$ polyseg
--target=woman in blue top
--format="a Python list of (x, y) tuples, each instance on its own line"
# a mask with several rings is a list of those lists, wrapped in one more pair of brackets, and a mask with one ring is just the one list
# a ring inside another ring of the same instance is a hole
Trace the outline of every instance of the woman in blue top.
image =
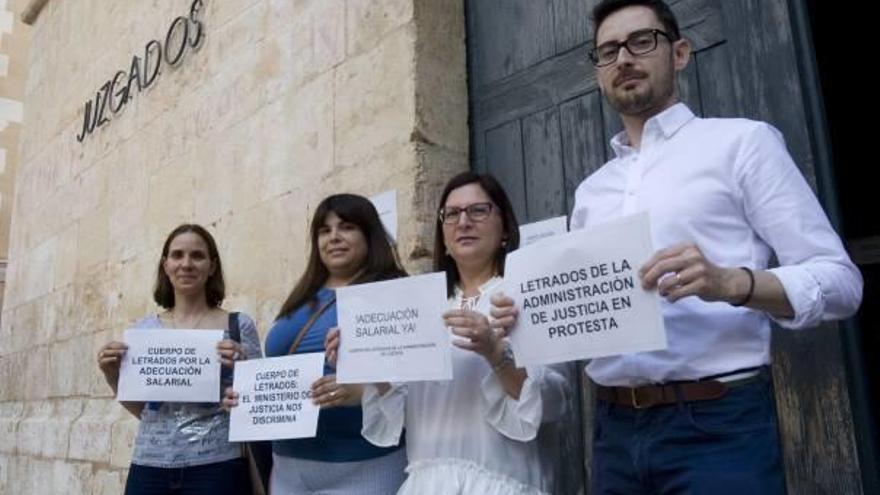
[[(337, 325), (334, 288), (405, 276), (374, 207), (365, 197), (349, 194), (338, 194), (325, 198), (317, 208), (310, 227), (311, 250), (306, 270), (283, 305), (266, 339), (265, 348), (267, 357), (288, 355), (300, 331), (313, 319), (293, 353), (324, 352), (324, 342), (328, 331)], [(370, 494), (383, 495), (395, 493), (403, 481), (406, 458), (402, 446), (376, 447), (362, 437), (361, 386), (336, 384), (334, 368), (325, 363), (324, 376), (312, 385), (313, 400), (322, 408), (315, 438), (273, 441), (273, 466), (269, 488), (271, 494)], [(230, 407), (237, 405), (237, 394), (230, 389), (223, 402)]]

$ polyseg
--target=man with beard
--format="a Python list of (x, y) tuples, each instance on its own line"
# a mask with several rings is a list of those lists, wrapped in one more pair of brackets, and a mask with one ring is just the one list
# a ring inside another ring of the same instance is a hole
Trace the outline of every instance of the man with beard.
[[(702, 119), (677, 99), (675, 77), (688, 63), (692, 46), (681, 37), (677, 21), (668, 6), (660, 0), (605, 0), (593, 9), (595, 49), (590, 54), (602, 93), (620, 115), (625, 129), (610, 142), (616, 156), (577, 187), (571, 229), (582, 229), (636, 212), (649, 211), (656, 254), (639, 271), (643, 288), (659, 291), (669, 345), (667, 350), (593, 359), (586, 371), (597, 384), (598, 405), (594, 443), (594, 493), (781, 493), (785, 491), (769, 366), (770, 319), (789, 329), (818, 326), (819, 322), (850, 317), (861, 302), (862, 280), (817, 200), (788, 153), (779, 131), (765, 123), (741, 119)], [(780, 266), (767, 269), (774, 253)]]

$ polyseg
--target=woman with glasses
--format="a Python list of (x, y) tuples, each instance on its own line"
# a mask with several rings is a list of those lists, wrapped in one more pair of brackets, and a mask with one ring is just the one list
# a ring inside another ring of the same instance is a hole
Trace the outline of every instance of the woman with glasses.
[[(518, 495), (547, 493), (550, 479), (542, 470), (535, 439), (542, 422), (556, 419), (565, 408), (569, 388), (564, 377), (548, 368), (523, 369), (515, 367), (504, 330), (493, 325), (489, 317), (490, 297), (499, 291), (506, 253), (517, 248), (519, 243), (518, 225), (510, 202), (497, 181), (489, 176), (466, 172), (451, 179), (442, 194), (436, 229), (434, 269), (446, 271), (450, 309), (443, 316), (453, 338), (453, 381), (443, 381), (369, 385), (365, 387), (363, 401), (364, 421), (363, 436), (377, 446), (396, 445), (405, 430), (408, 460), (408, 478), (398, 493), (407, 495), (444, 494)], [(334, 359), (339, 342), (337, 331), (328, 340), (329, 359)]]

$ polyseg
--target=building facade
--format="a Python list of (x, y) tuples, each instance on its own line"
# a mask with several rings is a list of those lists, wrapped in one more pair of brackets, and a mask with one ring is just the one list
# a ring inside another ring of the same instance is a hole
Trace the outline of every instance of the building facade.
[[(217, 238), (229, 286), (224, 307), (254, 314), (263, 336), (305, 263), (309, 217), (321, 198), (341, 191), (372, 195), (393, 189), (397, 193), (399, 253), (413, 274), (429, 268), (438, 195), (447, 178), (468, 168), (497, 175), (509, 193), (522, 223), (568, 213), (576, 185), (611, 156), (608, 141), (621, 125), (599, 92), (586, 53), (593, 43), (590, 10), (599, 0), (198, 0), (110, 1), (0, 0), (0, 275), (8, 258), (0, 324), (0, 493), (116, 494), (122, 491), (138, 421), (116, 404), (96, 365), (96, 351), (137, 319), (158, 310), (150, 297), (161, 245), (168, 232), (181, 222), (203, 223)], [(877, 390), (880, 379), (860, 358), (880, 349), (880, 334), (871, 331), (880, 321), (870, 299), (880, 278), (880, 229), (860, 215), (869, 182), (845, 151), (855, 148), (841, 108), (855, 108), (838, 85), (851, 67), (839, 61), (850, 40), (840, 37), (819, 0), (670, 0), (696, 53), (678, 83), (681, 99), (702, 116), (761, 118), (782, 130), (798, 165), (847, 241), (866, 278), (865, 307), (855, 320), (803, 331), (774, 333), (776, 399), (790, 494), (869, 493), (877, 486), (876, 439), (866, 376)], [(592, 387), (580, 378), (580, 415), (545, 439), (569, 461), (552, 466), (562, 494), (585, 493), (591, 475)]]
[(0, 344), (0, 493), (27, 493), (120, 494), (138, 422), (115, 403), (95, 364), (97, 349), (137, 319), (156, 311), (151, 292), (161, 246), (167, 233), (182, 221), (207, 225), (218, 240), (229, 289), (225, 306), (253, 314), (264, 333), (305, 264), (310, 213), (325, 195), (345, 191), (369, 195), (396, 189), (399, 212), (399, 251), (409, 268), (426, 268), (430, 259), (435, 203), (445, 179), (468, 166), (466, 74), (463, 10), (461, 1), (405, 0), (294, 0), (163, 0), (156, 2), (27, 2), (33, 24), (22, 133)]

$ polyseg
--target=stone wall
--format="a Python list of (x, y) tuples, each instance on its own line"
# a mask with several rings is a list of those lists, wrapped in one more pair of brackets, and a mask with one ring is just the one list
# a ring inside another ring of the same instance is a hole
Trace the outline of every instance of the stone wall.
[(156, 310), (150, 295), (162, 240), (176, 224), (189, 220), (207, 225), (218, 239), (229, 290), (225, 307), (253, 314), (263, 335), (305, 263), (308, 218), (319, 200), (332, 192), (354, 192), (370, 195), (394, 188), (398, 192), (400, 254), (411, 271), (425, 269), (429, 263), (436, 198), (447, 177), (467, 168), (467, 109), (463, 6), (461, 0), (206, 0), (199, 16), (206, 34), (200, 46), (173, 68), (164, 66), (154, 83), (79, 143), (86, 101), (119, 70), (126, 70), (150, 39), (162, 39), (175, 17), (189, 14), (189, 1), (119, 2), (49, 0), (32, 27), (31, 55), (24, 99), (24, 120), (11, 235), (10, 262), (0, 341), (0, 493), (121, 494), (137, 422), (114, 401), (95, 364), (96, 350), (135, 320)]
[(20, 11), (22, 0), (0, 0), (0, 309), (2, 307), (8, 257), (9, 231), (12, 210), (15, 175), (18, 159), (18, 149), (23, 113), (21, 101), (23, 94), (28, 52), (29, 28), (17, 19), (16, 12)]

